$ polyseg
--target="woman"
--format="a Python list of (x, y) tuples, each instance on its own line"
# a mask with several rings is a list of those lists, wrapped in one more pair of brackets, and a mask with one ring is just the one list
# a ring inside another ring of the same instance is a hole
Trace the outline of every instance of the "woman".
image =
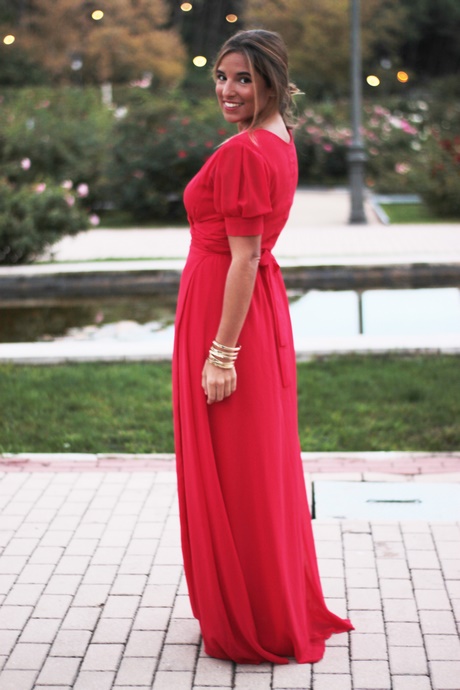
[(238, 127), (239, 133), (222, 144), (188, 185), (183, 196), (191, 227), (191, 248), (182, 277), (177, 309), (173, 372), (173, 395), (178, 483), (184, 565), (193, 612), (200, 623), (205, 649), (208, 655), (241, 663), (286, 662), (289, 656), (302, 663), (319, 661), (324, 653), (325, 639), (334, 633), (353, 629), (349, 621), (338, 618), (325, 607), (318, 572), (298, 442), (295, 356), (285, 286), (271, 250), (288, 217), (297, 183), (297, 161), (290, 126), (290, 104), (295, 88), (289, 83), (285, 45), (277, 33), (256, 30), (240, 32), (224, 44), (217, 58), (214, 71), (217, 98), (225, 119)]

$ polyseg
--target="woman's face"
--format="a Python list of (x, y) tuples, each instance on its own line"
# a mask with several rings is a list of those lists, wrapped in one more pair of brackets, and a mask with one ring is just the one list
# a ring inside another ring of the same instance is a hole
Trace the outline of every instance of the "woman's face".
[(259, 113), (265, 110), (272, 92), (267, 86), (263, 77), (255, 72), (254, 82), (251, 76), (247, 58), (241, 53), (233, 52), (225, 55), (219, 64), (216, 71), (216, 95), (226, 121), (237, 125), (240, 131), (246, 129), (252, 123), (256, 109), (256, 93), (257, 95), (257, 107)]

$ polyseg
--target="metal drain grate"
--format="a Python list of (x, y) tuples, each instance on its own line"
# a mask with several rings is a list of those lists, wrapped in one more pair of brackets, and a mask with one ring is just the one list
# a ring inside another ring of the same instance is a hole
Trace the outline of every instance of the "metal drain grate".
[(366, 482), (344, 481), (318, 481), (313, 484), (312, 512), (315, 519), (353, 519), (395, 521), (405, 520), (440, 521), (456, 521), (460, 519), (460, 484), (403, 482)]

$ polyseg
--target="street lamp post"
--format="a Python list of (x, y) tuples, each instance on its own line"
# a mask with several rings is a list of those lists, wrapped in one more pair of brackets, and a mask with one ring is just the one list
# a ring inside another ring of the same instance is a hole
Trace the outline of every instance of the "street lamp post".
[(364, 180), (364, 165), (367, 158), (364, 148), (361, 132), (361, 114), (362, 110), (361, 63), (360, 16), (360, 0), (350, 0), (351, 18), (351, 113), (353, 137), (347, 156), (349, 173), (351, 204), (351, 210), (349, 222), (352, 224), (367, 223), (364, 208), (363, 198)]

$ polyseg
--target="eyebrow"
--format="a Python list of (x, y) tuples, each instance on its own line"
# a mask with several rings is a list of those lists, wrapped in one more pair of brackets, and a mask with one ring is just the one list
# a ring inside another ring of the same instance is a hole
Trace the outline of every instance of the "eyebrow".
[[(251, 77), (251, 74), (248, 72), (244, 71), (243, 72), (239, 72), (238, 71), (237, 76), (247, 76)], [(219, 69), (215, 71), (217, 74), (221, 74), (225, 75), (225, 73), (223, 70)]]

